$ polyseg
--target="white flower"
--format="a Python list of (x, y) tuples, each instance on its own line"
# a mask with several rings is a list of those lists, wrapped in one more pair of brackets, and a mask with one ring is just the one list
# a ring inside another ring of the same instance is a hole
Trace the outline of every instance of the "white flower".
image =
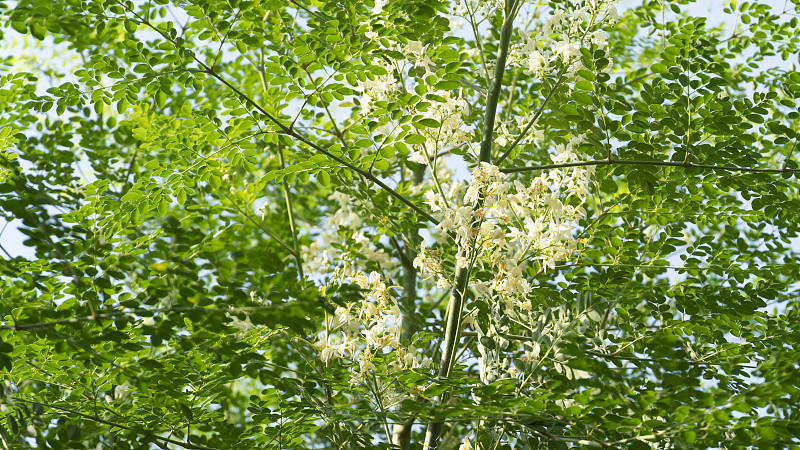
[(416, 67), (424, 67), (426, 71), (430, 71), (430, 67), (432, 63), (429, 56), (425, 55), (425, 47), (418, 41), (410, 41), (403, 47), (403, 53), (410, 57), (414, 62)]
[(490, 221), (485, 221), (481, 223), (480, 228), (480, 235), (484, 237), (486, 239), (491, 239), (491, 235), (494, 228), (494, 223)]
[(591, 34), (591, 42), (601, 47), (605, 46), (607, 42), (608, 35), (609, 34), (602, 30), (598, 30)]
[(547, 64), (543, 54), (537, 50), (535, 50), (529, 54), (528, 59), (528, 69), (530, 73), (537, 73), (541, 72), (546, 68)]
[(404, 53), (409, 54), (413, 54), (420, 55), (424, 52), (424, 48), (420, 41), (409, 41), (404, 48)]
[(327, 363), (331, 357), (335, 355), (335, 349), (326, 342), (324, 346), (322, 347), (319, 358), (323, 363)]
[(379, 323), (368, 330), (362, 331), (365, 336), (367, 344), (373, 346), (377, 348), (382, 348), (383, 346), (378, 345), (381, 335), (384, 331), (385, 328), (383, 324)]
[(366, 276), (359, 274), (355, 276), (355, 279), (356, 283), (363, 289), (365, 289), (369, 287), (369, 280)]
[(369, 276), (369, 285), (374, 287), (381, 283), (381, 278), (379, 273), (375, 271), (372, 271)]
[[(492, 295), (493, 289), (490, 283), (482, 282), (473, 282), (471, 285), (475, 290), (479, 297), (488, 297)], [(474, 316), (470, 316), (472, 320), (473, 327), (474, 329)]]
[(459, 207), (455, 210), (455, 220), (460, 224), (464, 224), (468, 223), (471, 218), (472, 214), (472, 206), (463, 206)]
[(457, 268), (461, 269), (462, 268), (466, 268), (468, 265), (468, 261), (465, 255), (458, 255), (456, 258), (456, 262)]
[(375, 5), (371, 11), (372, 15), (377, 15), (381, 13), (388, 0), (376, 0)]
[(428, 162), (423, 153), (415, 151), (410, 155), (409, 156), (408, 160), (415, 163), (428, 166)]
[(422, 269), (425, 267), (426, 257), (424, 251), (424, 247), (422, 252), (418, 253), (413, 262), (413, 267), (417, 269)]
[(346, 307), (340, 306), (336, 308), (334, 315), (334, 328), (337, 328), (341, 326), (349, 323), (353, 318), (351, 314), (350, 309), (352, 305), (348, 303)]
[(480, 54), (480, 50), (477, 48), (469, 48), (471, 49), (464, 50), (463, 53), (466, 53), (469, 59), (477, 59)]
[(437, 192), (430, 190), (425, 192), (426, 199), (427, 199), (424, 203), (428, 204), (433, 212), (440, 211), (443, 209), (439, 205), (441, 197)]
[(464, 197), (464, 203), (476, 203), (479, 201), (481, 192), (481, 185), (473, 183), (468, 189)]
[(618, 13), (614, 5), (610, 5), (608, 9), (608, 16), (611, 22), (614, 23), (618, 21)]
[(571, 43), (564, 41), (560, 41), (555, 44), (553, 51), (556, 55), (561, 57), (561, 58), (564, 63), (568, 63), (573, 57), (580, 54), (580, 44), (576, 42)]
[(560, 217), (563, 211), (563, 204), (559, 197), (559, 191), (556, 191), (548, 195), (544, 196), (544, 201), (545, 205), (551, 209), (553, 216), (557, 218)]
[(566, 13), (562, 10), (556, 10), (546, 22), (544, 29), (544, 34), (547, 35), (554, 33), (558, 33), (560, 31), (562, 22), (565, 22), (567, 18)]

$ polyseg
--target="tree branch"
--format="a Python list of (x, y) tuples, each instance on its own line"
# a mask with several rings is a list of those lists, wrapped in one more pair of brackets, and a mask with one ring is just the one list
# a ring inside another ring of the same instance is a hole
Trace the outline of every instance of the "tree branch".
[(723, 166), (691, 163), (664, 161), (630, 160), (608, 159), (594, 160), (565, 163), (531, 166), (516, 167), (500, 169), (502, 173), (516, 173), (574, 167), (589, 166), (616, 165), (633, 165), (656, 166), (678, 167), (720, 171), (746, 172), (763, 173), (800, 173), (800, 169), (792, 169), (784, 168), (778, 169), (758, 168), (735, 166)]
[(543, 112), (545, 107), (552, 96), (559, 87), (564, 78), (563, 75), (564, 70), (563, 68), (556, 83), (552, 88), (538, 109), (533, 118), (526, 127), (509, 147), (508, 150), (497, 159), (496, 164), (497, 166), (501, 163), (510, 155), (513, 150), (522, 140), (529, 131), (536, 123)]
[[(135, 432), (136, 433), (140, 433), (143, 431), (128, 426), (106, 420), (90, 415), (66, 408), (60, 407), (55, 405), (39, 402), (35, 402), (17, 397), (15, 395), (14, 400), (19, 402), (33, 404), (38, 403), (46, 407), (79, 416), (83, 418), (113, 427)], [(148, 436), (154, 439), (180, 446), (181, 447), (189, 449), (206, 450), (215, 450), (212, 448), (180, 441), (166, 437), (160, 436), (151, 432), (145, 431), (144, 433)]]
[(357, 173), (364, 178), (372, 182), (403, 203), (434, 225), (438, 225), (439, 221), (434, 218), (428, 213), (402, 195), (398, 193), (372, 174), (336, 156), (297, 133), (292, 129), (284, 124), (276, 117), (268, 112), (255, 101), (222, 77), (219, 73), (199, 59), (194, 53), (185, 49), (180, 45), (168, 34), (156, 27), (147, 20), (143, 20), (139, 17), (140, 21), (169, 41), (178, 49), (182, 49), (201, 67), (203, 72), (215, 78), (262, 114), (270, 121), (279, 127), (280, 131), (287, 135), (296, 139), (316, 151)]
[(392, 196), (398, 199), (427, 220), (435, 225), (439, 225), (439, 221), (434, 218), (425, 211), (402, 195), (398, 193), (372, 174), (332, 154), (318, 145), (310, 141), (283, 124), (277, 119), (266, 111), (257, 103), (228, 82), (218, 74), (212, 70), (207, 69), (207, 73), (211, 75), (227, 86), (248, 103), (254, 107), (274, 123), (279, 126), (284, 134), (294, 138), (316, 151), (357, 173), (364, 178), (372, 182), (388, 192)]

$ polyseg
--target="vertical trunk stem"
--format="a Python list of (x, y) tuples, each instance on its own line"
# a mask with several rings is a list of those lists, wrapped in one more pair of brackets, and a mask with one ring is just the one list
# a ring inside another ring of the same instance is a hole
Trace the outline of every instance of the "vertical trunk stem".
[[(491, 163), (491, 154), (497, 109), (513, 26), (515, 1), (507, 1), (506, 17), (501, 28), (501, 34), (494, 76), (487, 100), (483, 136), (479, 157), (479, 164), (483, 162)], [(454, 361), (453, 357), (457, 348), (460, 333), (463, 310), (463, 301), (469, 281), (469, 267), (456, 269), (453, 292), (448, 305), (448, 317), (446, 326), (444, 346), (439, 364), (439, 378), (445, 378), (449, 377)], [(443, 426), (443, 422), (437, 421), (428, 423), (424, 448), (426, 450), (432, 450), (438, 448), (439, 440)], [(447, 401), (446, 393), (434, 401), (439, 404)], [(475, 207), (476, 211), (483, 206), (481, 201)], [(469, 227), (475, 226), (475, 218)]]
[[(403, 266), (403, 280), (402, 315), (400, 341), (410, 340), (417, 331), (416, 310), (416, 298), (417, 272), (412, 263), (417, 254), (417, 249), (406, 245), (405, 258), (406, 262)], [(413, 416), (403, 422), (394, 424), (392, 431), (392, 442), (402, 450), (410, 450), (411, 434), (414, 421)], [(417, 186), (422, 182), (425, 171), (425, 166), (421, 165), (414, 171), (412, 182)], [(412, 238), (413, 244), (419, 244), (422, 240), (417, 231)], [(403, 250), (398, 247), (398, 252)]]

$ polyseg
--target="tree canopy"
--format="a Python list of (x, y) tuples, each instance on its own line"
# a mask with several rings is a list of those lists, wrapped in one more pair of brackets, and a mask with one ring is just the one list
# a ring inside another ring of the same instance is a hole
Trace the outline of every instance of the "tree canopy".
[(0, 215), (25, 238), (19, 243), (0, 238), (0, 447), (5, 448), (442, 448), (797, 448), (800, 444), (800, 237), (798, 0), (772, 3), (726, 0), (710, 18), (691, 0), (645, 0), (615, 4), (607, 0), (84, 0), (17, 0), (0, 3), (0, 37), (7, 53), (0, 61)]

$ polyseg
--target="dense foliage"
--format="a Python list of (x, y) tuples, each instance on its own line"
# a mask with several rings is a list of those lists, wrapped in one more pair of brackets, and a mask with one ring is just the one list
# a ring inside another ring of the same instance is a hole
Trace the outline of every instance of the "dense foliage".
[(614, 5), (606, 0), (547, 1), (503, 0), (22, 0), (0, 3), (0, 34), (6, 54), (0, 63), (0, 215), (27, 238), (21, 243), (0, 238), (0, 447), (5, 448), (482, 448), (787, 448), (800, 446), (799, 154), (798, 0), (779, 4), (727, 1), (709, 22), (690, 0), (652, 0)]

